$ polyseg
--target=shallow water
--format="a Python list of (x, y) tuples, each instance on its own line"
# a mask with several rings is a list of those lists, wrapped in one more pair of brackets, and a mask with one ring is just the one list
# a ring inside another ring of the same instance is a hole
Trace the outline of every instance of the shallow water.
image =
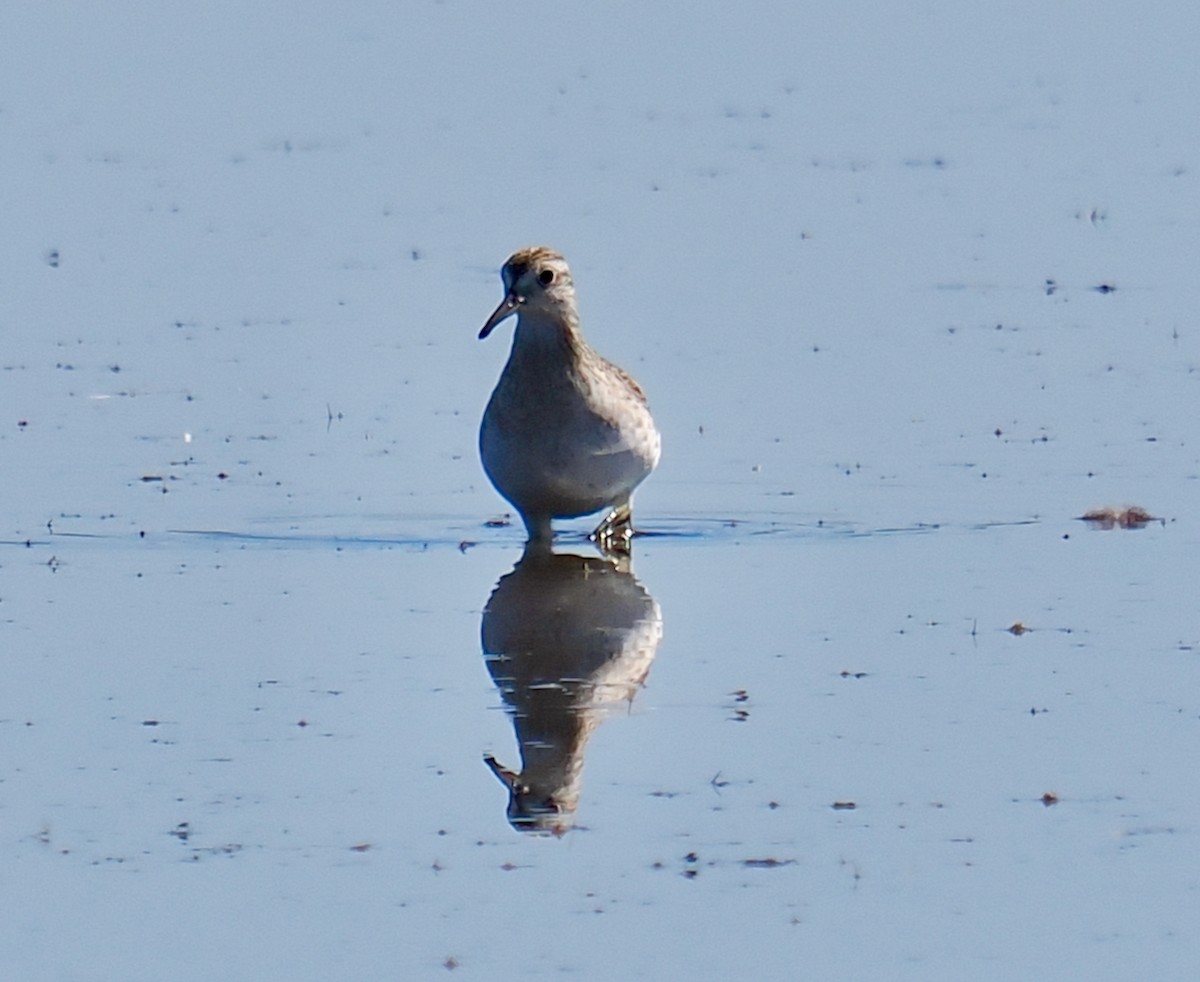
[[(714, 7), (683, 20), (612, 4), (544, 17), (472, 4), (320, 13), (166, 4), (138, 17), (84, 7), (9, 13), (0, 124), (8, 173), (0, 319), (0, 449), (6, 516), (0, 531), (0, 628), (7, 676), (0, 697), (0, 844), (8, 861), (0, 951), (11, 978), (597, 978), (1008, 978), (1060, 965), (1087, 979), (1188, 978), (1197, 959), (1196, 790), (1191, 754), (1200, 722), (1195, 604), (1198, 194), (1192, 9), (1091, 7), (776, 12)], [(604, 565), (574, 522), (559, 537), (559, 561), (518, 565), (522, 537), (479, 468), (474, 434), (509, 337), (474, 338), (501, 293), (497, 267), (515, 247), (543, 240), (572, 259), (589, 339), (642, 380), (664, 434), (664, 463), (638, 494), (632, 567)], [(1080, 515), (1132, 504), (1158, 519), (1136, 529), (1093, 528)]]

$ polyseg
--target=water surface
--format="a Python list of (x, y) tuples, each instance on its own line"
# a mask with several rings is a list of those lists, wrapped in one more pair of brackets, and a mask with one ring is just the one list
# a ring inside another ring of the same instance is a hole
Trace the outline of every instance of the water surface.
[[(0, 119), (7, 170), (0, 356), (0, 628), (7, 674), (0, 700), (0, 845), (8, 861), (2, 959), (12, 978), (719, 978), (1011, 978), (1065, 965), (1087, 979), (1188, 978), (1197, 959), (1195, 615), (1198, 224), (1195, 11), (1180, 4), (845, 10), (701, 8), (684, 17), (616, 4), (538, 11), (464, 3), (317, 12), (217, 5), (120, 12), (77, 5), (8, 14)], [(664, 464), (637, 495), (638, 540), (628, 569), (604, 564), (573, 523), (543, 566), (521, 564), (521, 536), (477, 464), (475, 430), (509, 338), (474, 339), (501, 294), (497, 267), (514, 248), (541, 241), (570, 257), (591, 342), (641, 379), (665, 436)], [(1135, 529), (1090, 527), (1079, 515), (1134, 505), (1158, 519)]]

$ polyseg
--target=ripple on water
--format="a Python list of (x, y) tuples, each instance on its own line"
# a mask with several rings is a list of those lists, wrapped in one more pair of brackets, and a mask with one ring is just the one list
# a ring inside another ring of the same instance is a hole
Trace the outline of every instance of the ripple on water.
[[(50, 536), (0, 542), (23, 549), (45, 547), (69, 540), (77, 547), (101, 548), (182, 546), (185, 542), (223, 543), (237, 547), (320, 551), (327, 549), (384, 549), (427, 550), (519, 547), (525, 539), (520, 524), (496, 520), (483, 523), (473, 519), (390, 516), (315, 516), (302, 519), (259, 520), (244, 528), (175, 528), (160, 532), (90, 533), (54, 531)], [(965, 525), (920, 522), (897, 525), (875, 525), (845, 520), (831, 521), (764, 514), (720, 517), (693, 516), (652, 517), (638, 530), (640, 542), (661, 547), (685, 547), (745, 544), (757, 541), (852, 539), (871, 537), (924, 535), (954, 529), (981, 530), (1037, 524), (1037, 519), (983, 522)], [(558, 547), (589, 547), (588, 525), (559, 529), (555, 540)]]

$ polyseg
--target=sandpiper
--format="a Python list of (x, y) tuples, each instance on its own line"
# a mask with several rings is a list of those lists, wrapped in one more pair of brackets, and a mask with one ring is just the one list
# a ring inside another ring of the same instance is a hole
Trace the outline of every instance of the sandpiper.
[(643, 390), (626, 372), (594, 351), (582, 336), (573, 280), (565, 258), (547, 247), (532, 247), (513, 253), (501, 270), (506, 296), (478, 333), (482, 340), (501, 322), (515, 313), (517, 321), (511, 352), (483, 416), (479, 440), (483, 466), (494, 486), (521, 514), (531, 543), (548, 544), (552, 537), (552, 519), (577, 517), (609, 509), (592, 536), (605, 552), (627, 552), (632, 532), (631, 497), (637, 486), (653, 471), (661, 456), (661, 438), (651, 416)]

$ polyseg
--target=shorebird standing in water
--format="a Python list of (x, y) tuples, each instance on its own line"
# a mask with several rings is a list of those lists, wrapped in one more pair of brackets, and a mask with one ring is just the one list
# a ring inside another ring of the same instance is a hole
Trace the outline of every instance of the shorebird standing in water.
[(661, 440), (640, 385), (627, 373), (595, 352), (582, 337), (571, 270), (561, 255), (543, 246), (514, 252), (501, 269), (506, 296), (481, 329), (479, 339), (486, 338), (499, 323), (515, 313), (517, 321), (511, 353), (485, 411), (479, 437), (482, 465), (495, 487), (521, 514), (531, 543), (550, 544), (553, 518), (575, 518), (609, 509), (592, 536), (605, 552), (627, 552), (632, 535), (631, 498), (636, 487), (653, 471), (661, 456)]

